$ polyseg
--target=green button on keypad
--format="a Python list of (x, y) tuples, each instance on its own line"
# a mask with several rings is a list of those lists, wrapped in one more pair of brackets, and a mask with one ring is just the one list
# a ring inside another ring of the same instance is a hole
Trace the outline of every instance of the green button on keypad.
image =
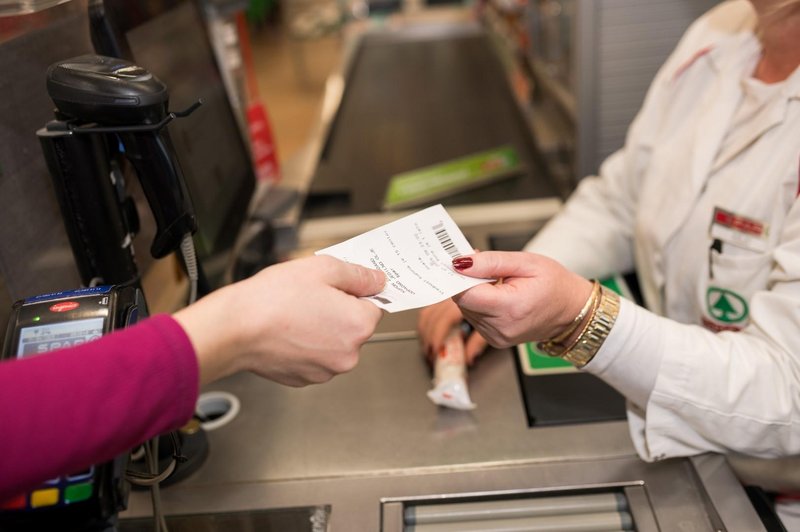
[(91, 497), (93, 485), (92, 483), (81, 483), (68, 486), (64, 492), (64, 500), (66, 504), (79, 502), (87, 499)]

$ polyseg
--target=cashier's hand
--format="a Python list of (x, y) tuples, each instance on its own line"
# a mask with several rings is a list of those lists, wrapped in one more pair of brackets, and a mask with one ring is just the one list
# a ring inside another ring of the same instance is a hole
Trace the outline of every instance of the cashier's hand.
[[(458, 326), (464, 318), (458, 306), (449, 298), (441, 302), (422, 309), (419, 314), (417, 327), (423, 353), (432, 365), (435, 361), (435, 356), (443, 346), (445, 339), (452, 328)], [(487, 344), (483, 337), (477, 332), (472, 332), (465, 340), (465, 357), (468, 365), (472, 365), (475, 359), (485, 351)]]
[(591, 295), (592, 285), (590, 281), (568, 270), (552, 259), (528, 252), (498, 252), (488, 251), (454, 260), (454, 266), (461, 273), (472, 277), (502, 279), (499, 283), (478, 285), (453, 297), (464, 316), (492, 346), (503, 348), (527, 341), (543, 340), (557, 336), (567, 329)]
[(316, 256), (283, 263), (267, 268), (250, 278), (216, 291), (173, 316), (183, 327), (194, 345), (200, 366), (201, 384), (244, 370), (252, 371), (264, 377), (286, 385), (295, 386), (326, 382), (336, 375), (353, 369), (358, 362), (360, 346), (371, 336), (382, 316), (382, 311), (372, 303), (358, 298), (381, 292), (386, 279), (382, 272), (347, 263), (328, 256)]

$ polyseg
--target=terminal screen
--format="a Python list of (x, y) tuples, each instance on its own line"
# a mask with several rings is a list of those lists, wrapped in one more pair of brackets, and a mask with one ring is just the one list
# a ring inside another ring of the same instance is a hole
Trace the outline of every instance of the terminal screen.
[(99, 338), (103, 335), (104, 317), (78, 320), (72, 320), (58, 323), (27, 327), (21, 329), (17, 353), (17, 358), (22, 358), (34, 355), (41, 354), (61, 348), (77, 346)]

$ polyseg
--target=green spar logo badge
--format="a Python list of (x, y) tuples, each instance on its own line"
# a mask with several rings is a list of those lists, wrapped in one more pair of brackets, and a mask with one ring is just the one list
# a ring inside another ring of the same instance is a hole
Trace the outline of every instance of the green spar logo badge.
[(746, 319), (748, 315), (748, 305), (744, 298), (732, 291), (714, 287), (710, 287), (707, 291), (706, 298), (707, 309), (710, 315), (719, 321), (726, 323), (737, 323)]

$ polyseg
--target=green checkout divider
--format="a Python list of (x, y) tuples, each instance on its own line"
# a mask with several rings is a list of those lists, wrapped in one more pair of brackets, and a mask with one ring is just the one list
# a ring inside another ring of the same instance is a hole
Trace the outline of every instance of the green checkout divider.
[[(526, 342), (517, 346), (518, 353), (520, 358), (521, 366), (524, 374), (533, 376), (575, 372), (579, 371), (572, 364), (560, 358), (547, 355), (538, 350), (534, 342)], [(600, 280), (601, 285), (614, 291), (624, 297), (631, 299), (630, 291), (623, 277), (619, 275)]]
[(518, 155), (512, 146), (503, 146), (494, 149), (392, 176), (387, 187), (383, 205), (384, 210), (393, 210), (423, 205), (435, 200), (460, 192), (478, 187), (500, 179), (518, 175), (523, 169)]

